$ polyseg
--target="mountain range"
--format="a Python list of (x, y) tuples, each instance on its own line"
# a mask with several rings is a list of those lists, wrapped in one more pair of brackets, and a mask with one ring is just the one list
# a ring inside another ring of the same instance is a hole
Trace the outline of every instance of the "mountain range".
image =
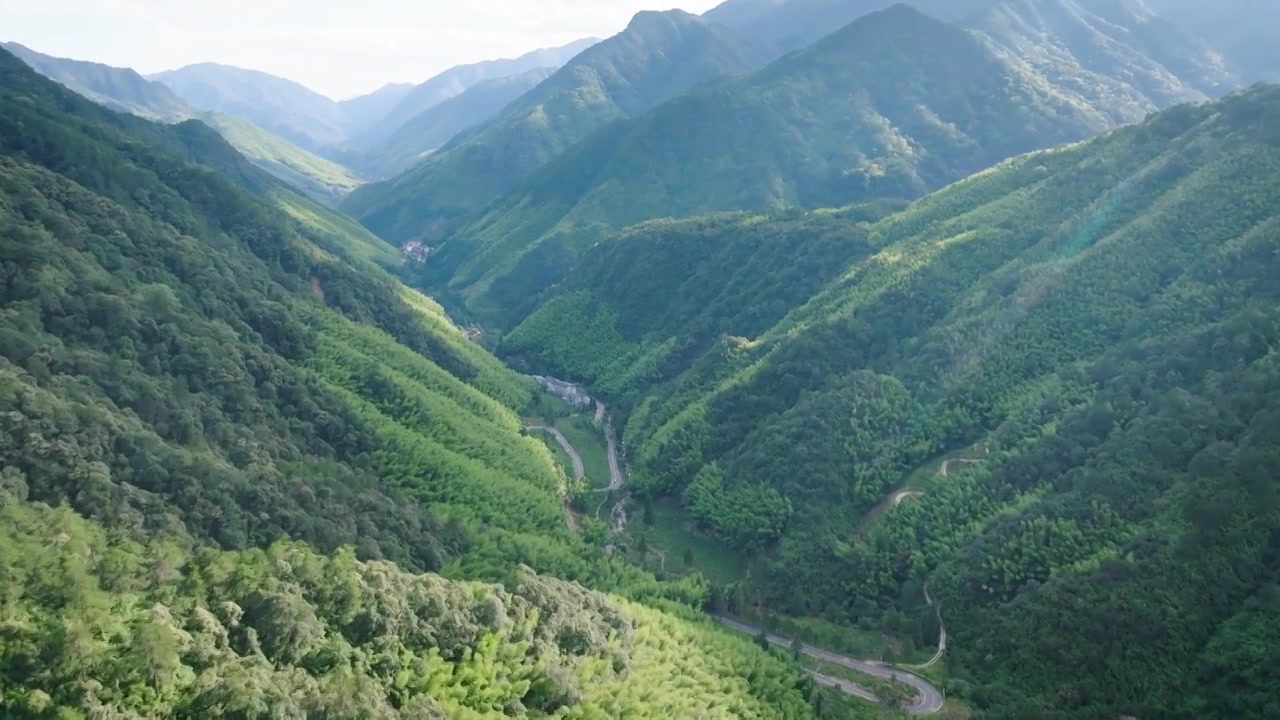
[(624, 31), (589, 48), (492, 119), (461, 134), (422, 163), (390, 181), (372, 184), (350, 196), (342, 207), (384, 237), (399, 242), (427, 235), (433, 239), (464, 217), (479, 210), (573, 144), (614, 121), (636, 115), (674, 97), (759, 67), (763, 59), (753, 46), (728, 31), (680, 10), (638, 13)]
[(335, 202), (363, 182), (353, 171), (301, 148), (239, 116), (221, 112), (202, 112), (188, 104), (163, 84), (148, 80), (132, 70), (88, 62), (51, 57), (14, 43), (7, 43), (2, 46), (38, 71), (82, 95), (109, 108), (164, 122), (179, 122), (190, 119), (199, 119), (218, 130), (223, 137), (254, 163), (317, 199), (327, 203)]
[(440, 102), (421, 112), (389, 135), (359, 155), (358, 166), (372, 177), (386, 178), (396, 176), (417, 164), (430, 153), (447, 144), (451, 139), (477, 124), (477, 121), (494, 117), (511, 103), (536, 87), (554, 73), (554, 67), (540, 67), (512, 76), (483, 80), (454, 96)]
[(937, 628), (925, 597), (941, 605), (951, 649), (948, 670), (982, 688), (969, 695), (986, 717), (1230, 717), (1272, 706), (1261, 653), (1236, 651), (1249, 632), (1272, 633), (1280, 575), (1277, 393), (1275, 298), (1280, 259), (1271, 240), (1280, 225), (1280, 89), (1268, 85), (1210, 104), (1180, 106), (1089, 142), (1023, 155), (902, 208), (866, 206), (784, 218), (735, 215), (643, 224), (594, 246), (565, 285), (501, 342), (504, 356), (595, 387), (628, 415), (624, 436), (633, 467), (631, 486), (644, 503), (677, 497), (688, 517), (746, 565), (731, 600), (799, 617), (817, 615), (854, 625), (882, 616), (893, 628)]
[[(512, 59), (493, 60), (455, 67), (439, 74), (406, 92), (400, 101), (368, 128), (352, 134), (352, 145), (358, 149), (366, 150), (387, 143), (391, 137), (428, 110), (463, 93), (469, 89), (484, 82), (517, 77), (540, 71), (546, 68), (560, 68), (584, 50), (599, 42), (598, 38), (587, 38), (556, 48), (540, 49)], [(496, 113), (499, 107), (482, 119)]]
[[(1011, 0), (994, 5), (974, 24), (987, 30), (964, 29), (932, 18), (901, 4), (873, 13), (747, 77), (714, 90), (680, 97), (628, 122), (616, 124), (566, 152), (442, 243), (421, 282), (457, 301), (486, 322), (505, 324), (529, 309), (528, 302), (568, 273), (577, 254), (614, 231), (651, 218), (688, 216), (710, 211), (836, 206), (878, 197), (913, 198), (1019, 153), (1079, 139), (1140, 118), (1158, 106), (1207, 97), (1194, 87), (1218, 91), (1235, 83), (1233, 76), (1215, 74), (1211, 53), (1180, 55), (1176, 66), (1196, 79), (1187, 82), (1147, 54), (1147, 40), (1123, 45), (1121, 26), (1084, 10), (1076, 0)], [(1198, 44), (1174, 32), (1161, 48), (1199, 49)], [(379, 192), (373, 185), (361, 191), (361, 197)]]
[[(612, 561), (566, 526), (562, 496), (568, 479), (543, 441), (523, 433), (519, 413), (534, 397), (534, 384), (469, 342), (432, 301), (403, 287), (366, 260), (364, 252), (380, 241), (325, 208), (309, 207), (287, 187), (254, 168), (203, 123), (161, 125), (106, 110), (41, 77), (0, 49), (0, 243), (6, 259), (0, 335), (0, 557), (7, 597), (0, 610), (6, 713), (24, 716), (279, 717), (544, 717), (571, 711), (596, 716), (696, 716), (709, 704), (763, 720), (818, 720), (808, 698), (826, 695), (789, 662), (698, 617), (699, 582), (661, 581), (637, 567)], [(598, 579), (596, 591), (551, 575)]]
[(710, 720), (1097, 719), (1231, 720), (1280, 716), (1280, 130), (1280, 87), (1263, 83), (1280, 57), (1267, 42), (1274, 4), (1122, 0), (731, 0), (703, 14), (642, 11), (616, 36), (473, 66), (340, 102), (263, 73), (205, 64), (146, 79), (133, 71), (0, 48), (0, 637), (1, 713), (24, 717), (706, 718)]

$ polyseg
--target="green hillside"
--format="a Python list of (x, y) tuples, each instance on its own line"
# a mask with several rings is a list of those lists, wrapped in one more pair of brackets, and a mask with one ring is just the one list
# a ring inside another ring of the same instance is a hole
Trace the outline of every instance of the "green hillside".
[[(8, 674), (27, 679), (0, 694), (7, 715), (31, 718), (112, 716), (194, 718), (224, 717), (395, 718), (619, 717), (812, 718), (802, 682), (784, 660), (764, 654), (748, 638), (732, 637), (686, 615), (651, 609), (522, 569), (511, 589), (408, 573), (387, 562), (358, 560), (349, 550), (325, 557), (299, 544), (278, 543), (265, 550), (194, 551), (173, 537), (144, 543), (118, 537), (65, 510), (21, 502), (11, 477), (0, 488), (0, 571), (8, 589), (0, 614), (7, 632), (0, 659)], [(727, 679), (754, 677), (749, 694)]]
[(234, 147), (256, 165), (310, 196), (330, 205), (335, 204), (364, 182), (354, 172), (336, 163), (309, 152), (266, 131), (249, 121), (237, 116), (224, 113), (206, 113), (199, 117), (216, 130)]
[[(950, 688), (991, 718), (1264, 717), (1275, 712), (1272, 643), (1280, 569), (1276, 401), (1280, 261), (1273, 240), (1280, 227), (1280, 88), (1259, 87), (1216, 104), (1179, 107), (1096, 140), (1021, 157), (944, 189), (897, 213), (713, 219), (635, 228), (593, 250), (579, 267), (585, 272), (506, 339), (504, 351), (594, 384), (629, 410), (625, 438), (638, 497), (678, 497), (699, 527), (756, 559), (745, 585), (712, 589), (716, 606), (760, 603), (777, 612), (884, 630), (922, 647), (936, 641), (937, 623), (921, 592), (926, 579), (950, 635)], [(923, 495), (886, 510), (869, 526), (863, 518), (908, 479)], [(790, 268), (794, 262), (810, 270), (753, 279), (752, 268)], [(950, 452), (973, 460), (936, 477)], [(825, 268), (842, 251), (849, 261)]]
[(459, 136), (419, 165), (390, 181), (371, 184), (352, 194), (341, 206), (378, 235), (394, 242), (420, 238), (432, 246), (460, 221), (477, 212), (570, 146), (614, 121), (641, 113), (671, 98), (758, 67), (763, 62), (754, 49), (727, 30), (709, 24), (680, 10), (638, 13), (624, 32), (584, 50), (557, 72), (490, 121)]
[(42, 54), (17, 43), (0, 43), (0, 47), (16, 56), (38, 72), (95, 101), (113, 109), (164, 122), (174, 122), (191, 118), (195, 113), (188, 104), (165, 86), (148, 80), (132, 70), (88, 62), (58, 58)]
[(562, 277), (575, 255), (615, 230), (654, 217), (694, 215), (709, 211), (835, 206), (873, 198), (913, 198), (1022, 152), (1087, 137), (1111, 125), (1103, 113), (1021, 65), (1003, 58), (972, 34), (900, 5), (868, 16), (742, 80), (710, 92), (681, 97), (629, 122), (608, 128), (550, 164), (521, 189), (502, 198), (482, 218), (444, 242), (430, 264), (424, 288), (447, 287), (464, 298), (470, 310), (489, 322), (509, 323), (514, 310)]
[(177, 122), (197, 118), (212, 126), (234, 147), (256, 165), (315, 199), (332, 205), (363, 182), (354, 173), (346, 168), (309, 152), (239, 116), (217, 112), (200, 113), (163, 84), (145, 79), (132, 70), (48, 56), (15, 44), (6, 44), (5, 47), (37, 71), (90, 99), (112, 109), (163, 122)]
[[(106, 110), (40, 77), (8, 53), (0, 53), (0, 242), (6, 259), (0, 340), (0, 658), (5, 713), (23, 717), (547, 717), (722, 717), (797, 718), (828, 717), (859, 717), (866, 709), (827, 702), (792, 662), (692, 618), (706, 585), (696, 577), (664, 582), (605, 554), (565, 526), (566, 478), (542, 440), (525, 435), (517, 413), (534, 397), (534, 386), (466, 339), (435, 304), (378, 272), (365, 239), (344, 239), (344, 221), (301, 199), (252, 166), (202, 123), (159, 125)], [(507, 589), (412, 573), (434, 571), (469, 581), (505, 582)], [(575, 579), (628, 596), (632, 602), (587, 591)]]
[(407, 170), (460, 133), (488, 120), (499, 113), (510, 103), (534, 88), (554, 72), (553, 68), (537, 68), (514, 76), (480, 81), (457, 95), (432, 106), (407, 122), (384, 140), (363, 154), (361, 168), (372, 177), (391, 177)]

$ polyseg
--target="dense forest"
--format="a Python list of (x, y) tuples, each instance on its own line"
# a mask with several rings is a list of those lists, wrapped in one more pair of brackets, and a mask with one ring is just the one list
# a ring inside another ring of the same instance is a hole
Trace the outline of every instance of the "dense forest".
[[(577, 270), (575, 261), (583, 252), (616, 231), (646, 220), (723, 212), (835, 207), (885, 198), (914, 199), (1017, 154), (1088, 138), (1173, 104), (1240, 86), (1237, 78), (1212, 63), (1212, 52), (1163, 26), (1156, 40), (1147, 20), (1127, 12), (1093, 14), (1073, 0), (1025, 3), (982, 0), (956, 3), (941, 15), (959, 24), (933, 18), (910, 5), (870, 1), (843, 25), (825, 25), (824, 36), (743, 78), (672, 99), (650, 111), (604, 128), (568, 149), (456, 228), (420, 223), (416, 235), (433, 248), (432, 260), (412, 275), (412, 282), (483, 325), (508, 330), (528, 312), (527, 304)], [(376, 185), (361, 195), (387, 197), (405, 218), (418, 212)], [(392, 185), (411, 183), (409, 175)]]
[[(676, 496), (702, 528), (748, 555), (764, 554), (744, 586), (712, 589), (714, 605), (751, 603), (770, 610), (915, 635), (922, 646), (933, 641), (937, 621), (923, 599), (927, 581), (952, 634), (952, 670), (990, 717), (1229, 717), (1262, 712), (1273, 684), (1262, 641), (1236, 642), (1275, 621), (1274, 587), (1280, 576), (1274, 425), (1277, 325), (1280, 135), (1280, 89), (1259, 87), (1214, 104), (1182, 106), (1094, 141), (1020, 157), (880, 219), (869, 213), (713, 218), (642, 226), (610, 239), (586, 254), (587, 273), (563, 287), (505, 339), (502, 352), (601, 387), (629, 414), (624, 437), (633, 462), (632, 490), (642, 497)], [(928, 479), (910, 501), (885, 509), (882, 503), (915, 467)], [(779, 300), (780, 307), (732, 299), (743, 291)], [(752, 267), (792, 268), (799, 272), (751, 276)], [(941, 457), (963, 457), (940, 480)], [(826, 268), (842, 252), (851, 262)]]
[[(1227, 720), (1280, 717), (1280, 85), (1247, 83), (1279, 76), (1263, 29), (1274, 11), (1169, 0), (729, 0), (705, 14), (643, 10), (617, 35), (465, 66), (341, 101), (274, 74), (208, 62), (154, 75), (0, 46), (0, 718), (63, 720), (383, 718), (724, 718), (866, 720), (928, 715), (946, 720)], [(362, 188), (350, 166), (386, 179)]]
[(543, 442), (524, 433), (518, 414), (534, 398), (535, 386), (468, 341), (435, 303), (397, 283), (376, 265), (387, 260), (376, 239), (263, 174), (199, 121), (166, 126), (105, 110), (39, 76), (11, 55), (0, 53), (0, 251), (4, 263), (0, 360), (0, 705), (6, 717), (666, 717), (853, 718), (869, 712), (814, 686), (786, 653), (772, 653), (696, 618), (707, 587), (699, 577), (663, 580), (605, 554), (570, 531), (564, 517), (565, 476)]

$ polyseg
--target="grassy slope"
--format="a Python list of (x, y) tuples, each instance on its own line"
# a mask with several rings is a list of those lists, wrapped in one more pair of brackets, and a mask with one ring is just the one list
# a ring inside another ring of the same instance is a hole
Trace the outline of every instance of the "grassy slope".
[(364, 182), (354, 172), (336, 163), (318, 156), (263, 129), (243, 118), (223, 113), (208, 113), (201, 117), (218, 131), (229, 143), (261, 168), (309, 195), (329, 204), (335, 204)]

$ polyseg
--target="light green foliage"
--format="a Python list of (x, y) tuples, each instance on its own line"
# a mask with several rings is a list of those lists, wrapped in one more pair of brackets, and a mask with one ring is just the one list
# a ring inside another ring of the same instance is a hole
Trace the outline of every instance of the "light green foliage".
[(292, 542), (243, 552), (193, 551), (169, 540), (143, 544), (113, 536), (66, 509), (29, 505), (0, 489), (0, 627), (6, 628), (0, 663), (13, 682), (0, 689), (0, 704), (30, 718), (94, 717), (471, 718), (532, 717), (593, 718), (628, 717), (813, 718), (795, 666), (757, 650), (746, 640), (693, 620), (605, 596), (522, 568), (510, 589), (407, 573), (386, 562), (360, 562), (349, 549), (326, 557)]
[(362, 184), (363, 180), (350, 170), (337, 163), (319, 156), (281, 138), (240, 117), (224, 113), (207, 113), (200, 117), (219, 132), (228, 142), (256, 165), (310, 196), (328, 204), (334, 204)]

